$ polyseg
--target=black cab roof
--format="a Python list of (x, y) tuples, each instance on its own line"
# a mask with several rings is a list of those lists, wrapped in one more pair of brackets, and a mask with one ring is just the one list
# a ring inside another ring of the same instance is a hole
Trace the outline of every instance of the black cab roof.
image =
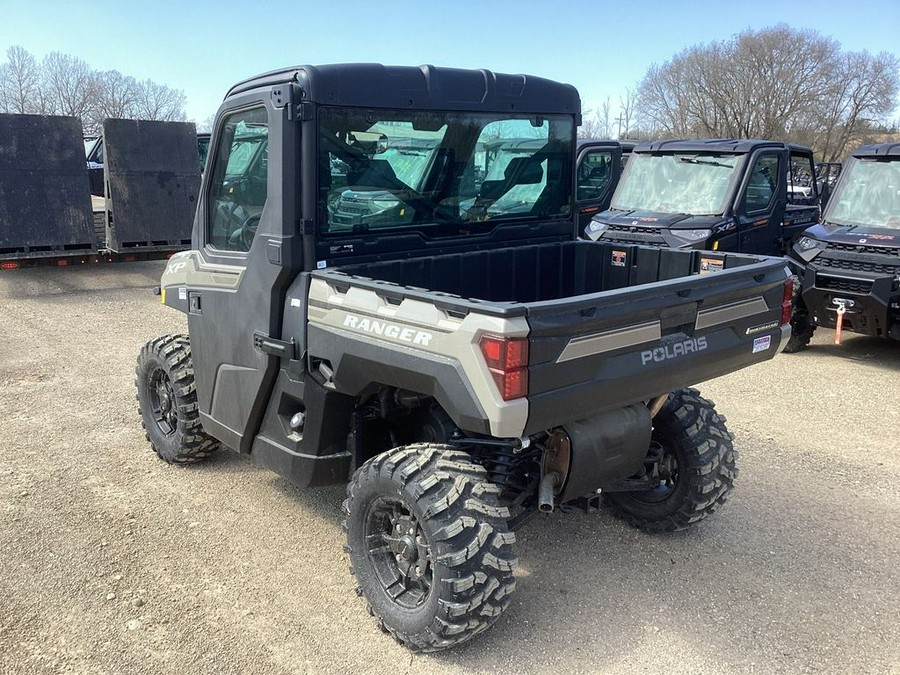
[(880, 144), (863, 145), (852, 152), (852, 157), (883, 157), (900, 158), (900, 143), (884, 143)]
[(761, 139), (735, 139), (722, 138), (714, 139), (644, 141), (635, 146), (634, 152), (716, 152), (738, 154), (747, 154), (757, 149), (766, 147), (779, 148), (784, 148), (805, 153), (811, 152), (809, 148), (805, 146)]
[(580, 96), (574, 86), (530, 75), (494, 73), (488, 70), (468, 70), (424, 65), (416, 67), (383, 65), (372, 63), (309, 65), (291, 67), (262, 74), (235, 84), (225, 98), (255, 89), (282, 84), (297, 83), (303, 92), (303, 100), (326, 105), (425, 110), (513, 112), (531, 114), (581, 114)]
[(580, 138), (577, 141), (577, 147), (579, 150), (586, 146), (597, 147), (621, 147), (624, 153), (630, 152), (641, 142), (630, 140), (614, 140), (606, 139)]

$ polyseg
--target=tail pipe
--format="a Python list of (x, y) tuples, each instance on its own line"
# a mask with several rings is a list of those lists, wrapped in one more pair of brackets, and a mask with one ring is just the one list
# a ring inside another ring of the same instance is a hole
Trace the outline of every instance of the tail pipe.
[(555, 492), (561, 482), (560, 474), (552, 470), (544, 475), (539, 485), (538, 496), (538, 507), (541, 512), (548, 513), (554, 511), (554, 500)]

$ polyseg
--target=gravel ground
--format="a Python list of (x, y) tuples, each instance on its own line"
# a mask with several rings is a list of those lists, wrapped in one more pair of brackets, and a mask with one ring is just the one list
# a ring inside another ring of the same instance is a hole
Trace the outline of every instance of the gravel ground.
[(155, 459), (142, 435), (133, 397), (133, 363), (141, 344), (161, 333), (185, 330), (185, 320), (149, 293), (162, 271), (162, 262), (82, 268), (40, 268), (0, 274), (0, 672), (5, 673), (393, 673), (503, 673), (507, 672), (666, 673), (900, 673), (900, 454), (894, 444), (900, 434), (900, 345), (852, 336), (837, 348), (829, 331), (819, 331), (807, 353), (789, 355), (700, 386), (729, 419), (743, 467), (733, 499), (721, 512), (691, 531), (668, 536), (645, 536), (604, 513), (541, 517), (519, 532), (518, 590), (507, 613), (488, 633), (452, 652), (414, 656), (378, 631), (355, 594), (341, 547), (340, 488), (304, 492), (230, 451), (194, 468), (170, 467)]

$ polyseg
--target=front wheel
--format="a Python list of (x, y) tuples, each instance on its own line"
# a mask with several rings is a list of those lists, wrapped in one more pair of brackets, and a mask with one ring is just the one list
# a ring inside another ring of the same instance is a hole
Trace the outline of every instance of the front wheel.
[(510, 548), (516, 537), (507, 528), (508, 509), (499, 505), (499, 488), (487, 480), (487, 473), (465, 453), (439, 444), (418, 444), (392, 449), (366, 462), (353, 476), (344, 505), (347, 546), (351, 567), (371, 613), (377, 617), (382, 628), (407, 647), (421, 652), (444, 649), (470, 639), (490, 626), (508, 606), (514, 588), (513, 569), (517, 561)]
[(812, 322), (808, 312), (795, 310), (791, 320), (791, 333), (788, 341), (783, 351), (786, 353), (795, 353), (803, 350), (807, 348), (816, 329), (816, 324)]
[(736, 455), (724, 418), (716, 413), (712, 402), (700, 396), (696, 389), (685, 389), (671, 394), (654, 419), (649, 460), (652, 475), (660, 481), (655, 489), (644, 491), (606, 493), (607, 500), (616, 515), (636, 527), (648, 532), (670, 532), (685, 529), (713, 513), (725, 502), (737, 476)]
[(202, 428), (200, 420), (189, 339), (181, 335), (168, 335), (148, 342), (141, 350), (137, 362), (135, 383), (139, 410), (147, 439), (158, 456), (167, 463), (180, 464), (194, 463), (202, 460), (220, 448), (219, 442), (207, 435)]

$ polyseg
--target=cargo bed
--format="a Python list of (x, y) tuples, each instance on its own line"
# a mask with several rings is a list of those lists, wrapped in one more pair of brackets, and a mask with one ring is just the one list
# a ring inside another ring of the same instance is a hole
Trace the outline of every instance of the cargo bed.
[[(528, 421), (523, 433), (532, 433), (566, 421), (583, 418), (682, 388), (773, 357), (783, 343), (790, 306), (784, 307), (788, 274), (783, 259), (578, 241), (569, 241), (374, 263), (313, 272), (312, 277), (326, 282), (331, 290), (320, 305), (377, 319), (389, 315), (406, 300), (425, 302), (441, 310), (442, 316), (459, 319), (473, 314), (507, 321), (524, 320), (529, 344), (528, 379)], [(318, 342), (316, 326), (310, 325), (311, 347), (315, 353), (338, 351)], [(367, 361), (377, 361), (378, 339), (366, 336)], [(358, 300), (363, 296), (349, 289), (373, 292), (379, 300)], [(341, 343), (340, 353), (353, 352), (353, 346)], [(408, 322), (422, 329), (422, 319)], [(385, 308), (372, 312), (378, 302)]]

